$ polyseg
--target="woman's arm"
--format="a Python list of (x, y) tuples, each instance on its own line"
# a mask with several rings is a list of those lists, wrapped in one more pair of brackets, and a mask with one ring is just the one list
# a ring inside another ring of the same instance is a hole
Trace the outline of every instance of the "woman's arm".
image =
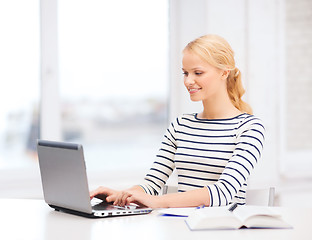
[(164, 136), (159, 150), (155, 160), (152, 166), (146, 175), (143, 182), (140, 185), (144, 190), (147, 193), (151, 195), (159, 195), (163, 187), (171, 174), (174, 170), (175, 166), (174, 158), (177, 148), (176, 137), (176, 128), (178, 124), (178, 117), (170, 124), (166, 131)]
[(154, 196), (141, 192), (129, 192), (127, 196), (127, 200), (125, 204), (135, 203), (143, 205), (148, 207), (155, 208), (183, 207), (195, 207), (204, 205), (209, 207), (210, 203), (210, 196), (207, 188), (206, 187), (197, 189), (185, 192), (175, 193), (158, 196)]
[(112, 202), (116, 205), (124, 206), (128, 197), (130, 192), (132, 193), (136, 192), (147, 193), (151, 195), (158, 195), (164, 185), (174, 169), (174, 160), (173, 160), (176, 149), (175, 140), (175, 130), (174, 125), (175, 124), (171, 123), (168, 128), (164, 137), (156, 159), (147, 175), (146, 175), (143, 183), (126, 190), (122, 191), (118, 191), (114, 190), (104, 187), (100, 187), (90, 192), (90, 200), (94, 197), (99, 198), (108, 202)]
[(208, 190), (206, 187), (186, 192), (168, 194), (159, 196), (155, 196), (148, 194), (139, 186), (134, 186), (128, 190), (122, 191), (118, 191), (114, 190), (104, 187), (100, 187), (90, 192), (90, 198), (97, 197), (108, 202), (114, 202), (113, 205), (123, 206), (131, 204), (129, 203), (134, 203), (145, 206), (153, 208), (158, 208), (181, 207), (193, 207), (205, 205), (205, 206), (209, 206), (210, 202), (210, 198)]
[(264, 128), (261, 121), (253, 117), (246, 120), (246, 122), (241, 125), (240, 133), (237, 137), (238, 141), (232, 156), (225, 167), (217, 182), (200, 189), (181, 193), (164, 195), (165, 196), (154, 197), (146, 196), (142, 194), (137, 194), (129, 195), (128, 202), (137, 202), (154, 208), (173, 207), (190, 207), (202, 205), (217, 206), (227, 205), (234, 200), (235, 196), (247, 180), (261, 156), (261, 153), (263, 148), (264, 136)]
[(237, 143), (232, 156), (229, 160), (218, 180), (216, 183), (207, 186), (210, 197), (210, 206), (220, 206), (227, 205), (233, 201), (238, 201), (235, 198), (239, 191), (247, 181), (261, 157), (264, 141), (264, 126), (260, 120), (252, 116), (252, 117), (246, 119), (238, 129), (240, 132), (237, 136)]

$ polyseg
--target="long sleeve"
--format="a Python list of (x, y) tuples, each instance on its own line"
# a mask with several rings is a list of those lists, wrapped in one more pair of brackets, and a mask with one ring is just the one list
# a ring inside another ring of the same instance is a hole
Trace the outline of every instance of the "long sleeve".
[(175, 168), (178, 175), (178, 191), (183, 192), (204, 187), (207, 187), (210, 197), (211, 206), (218, 206), (227, 205), (233, 202), (240, 204), (245, 204), (246, 191), (249, 177), (255, 167), (261, 156), (264, 140), (264, 128), (261, 120), (252, 115), (244, 113), (233, 118), (225, 119), (199, 119), (196, 114), (184, 114), (173, 121), (167, 130), (156, 159), (141, 185), (145, 192), (157, 196)]
[(175, 138), (176, 131), (172, 122), (167, 130), (165, 134), (158, 153), (154, 162), (151, 168), (145, 178), (143, 183), (140, 185), (146, 193), (153, 195), (158, 195), (161, 189), (162, 189), (175, 167), (174, 158), (175, 153), (177, 148), (176, 143), (176, 136)]
[(210, 206), (219, 206), (228, 204), (235, 201), (239, 202), (240, 195), (242, 195), (243, 201), (245, 191), (241, 189), (246, 189), (247, 184), (247, 180), (261, 156), (264, 139), (264, 128), (260, 120), (256, 118), (252, 118), (247, 121), (242, 123), (242, 125), (238, 127), (237, 143), (232, 155), (225, 167), (217, 182), (207, 186), (210, 194)]

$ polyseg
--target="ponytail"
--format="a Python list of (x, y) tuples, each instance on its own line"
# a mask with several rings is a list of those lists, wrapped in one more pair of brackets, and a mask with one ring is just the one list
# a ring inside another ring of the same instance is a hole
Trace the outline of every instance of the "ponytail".
[(241, 77), (241, 73), (238, 68), (235, 67), (234, 70), (231, 70), (228, 76), (227, 81), (227, 91), (231, 101), (234, 106), (239, 110), (246, 113), (251, 114), (252, 114), (252, 109), (249, 104), (248, 104), (241, 99), (244, 93), (245, 93), (245, 89), (243, 87)]

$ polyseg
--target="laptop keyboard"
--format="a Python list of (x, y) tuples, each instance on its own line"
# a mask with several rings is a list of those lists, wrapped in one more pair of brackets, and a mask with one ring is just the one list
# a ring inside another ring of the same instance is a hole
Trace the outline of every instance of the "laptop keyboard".
[(132, 209), (130, 210), (137, 208), (134, 206), (126, 206), (124, 207), (116, 206), (111, 203), (103, 202), (99, 202), (101, 203), (97, 203), (93, 205), (94, 204), (90, 204), (92, 205), (92, 209), (97, 211), (106, 210), (127, 210)]
[(93, 210), (101, 211), (102, 210), (132, 210), (137, 209), (137, 206), (135, 205), (129, 205), (124, 207), (118, 206), (113, 205), (112, 203), (108, 203), (99, 199), (95, 198), (94, 197), (91, 201), (91, 205)]

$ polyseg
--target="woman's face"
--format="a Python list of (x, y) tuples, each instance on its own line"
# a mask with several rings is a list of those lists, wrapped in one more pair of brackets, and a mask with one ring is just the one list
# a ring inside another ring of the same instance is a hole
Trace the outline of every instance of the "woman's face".
[(205, 61), (195, 54), (185, 50), (182, 62), (183, 68), (182, 68), (184, 76), (184, 84), (188, 91), (190, 95), (191, 101), (205, 101), (217, 96), (222, 93), (223, 94), (226, 89), (226, 80), (228, 72), (217, 68), (211, 65)]

